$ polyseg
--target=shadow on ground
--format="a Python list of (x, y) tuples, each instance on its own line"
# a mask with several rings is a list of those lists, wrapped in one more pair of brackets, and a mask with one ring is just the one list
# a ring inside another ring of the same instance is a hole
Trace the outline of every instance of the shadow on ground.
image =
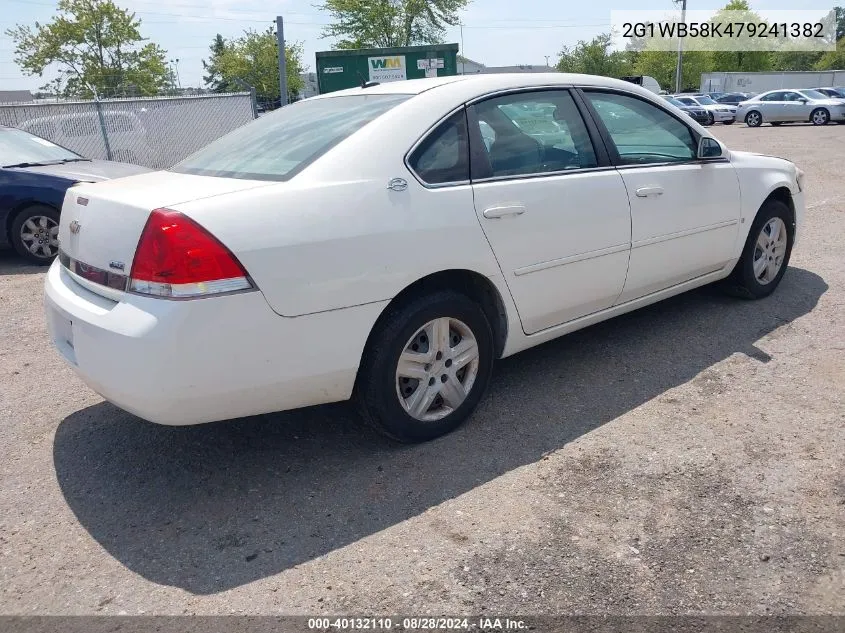
[(811, 311), (828, 286), (818, 275), (792, 267), (774, 297), (755, 302), (730, 299), (711, 289), (702, 289), (573, 334), (500, 362), (482, 406), (468, 424), (453, 434), (422, 446), (397, 446), (359, 428), (347, 405), (334, 405), (199, 427), (173, 428), (148, 424), (104, 402), (73, 414), (61, 423), (55, 435), (54, 462), (62, 492), (84, 528), (117, 560), (146, 579), (201, 594), (218, 592), (275, 574), (408, 519), (518, 467), (529, 463), (686, 381), (738, 351), (766, 363), (770, 358), (753, 346), (759, 338)]
[(32, 264), (28, 262), (15, 251), (11, 249), (0, 249), (0, 276), (42, 273), (46, 272), (47, 267)]

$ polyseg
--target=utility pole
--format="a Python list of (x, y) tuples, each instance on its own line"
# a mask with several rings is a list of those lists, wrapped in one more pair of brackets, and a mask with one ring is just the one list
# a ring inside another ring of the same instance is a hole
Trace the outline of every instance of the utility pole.
[(549, 55), (545, 55), (546, 63), (547, 68), (549, 65), (549, 60), (550, 56)]
[[(682, 89), (681, 85), (682, 83), (682, 59), (683, 41), (679, 33), (678, 42), (678, 50), (676, 71), (675, 84), (675, 92), (680, 93)], [(680, 0), (682, 5), (681, 14), (681, 23), (685, 23), (685, 19), (687, 4), (687, 0)], [(677, 3), (678, 0), (672, 0)]]
[(277, 16), (276, 20), (278, 48), (279, 71), (280, 91), (280, 105), (285, 106), (288, 102), (288, 95), (286, 73), (285, 40), (284, 41), (283, 16)]

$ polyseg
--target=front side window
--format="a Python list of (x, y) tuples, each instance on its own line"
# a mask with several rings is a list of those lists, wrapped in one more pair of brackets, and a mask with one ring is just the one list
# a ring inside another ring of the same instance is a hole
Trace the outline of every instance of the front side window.
[(598, 166), (596, 156), (584, 122), (569, 92), (564, 90), (547, 90), (507, 95), (489, 99), (472, 106), (479, 125), (486, 157), (489, 161), (489, 174), (494, 177), (540, 174), (557, 172)]
[(301, 101), (281, 108), (225, 135), (171, 168), (173, 172), (220, 177), (280, 181), (287, 180), (342, 141), (389, 110), (411, 97), (403, 94), (371, 94), (322, 98)]
[(644, 100), (616, 93), (585, 91), (585, 95), (591, 103), (605, 127), (618, 153), (622, 164), (643, 164), (688, 161), (696, 158), (696, 144), (691, 130), (683, 123), (659, 107)]
[(439, 125), (414, 151), (409, 159), (409, 164), (422, 181), (429, 184), (440, 184), (469, 181), (469, 168), (466, 114), (461, 110)]

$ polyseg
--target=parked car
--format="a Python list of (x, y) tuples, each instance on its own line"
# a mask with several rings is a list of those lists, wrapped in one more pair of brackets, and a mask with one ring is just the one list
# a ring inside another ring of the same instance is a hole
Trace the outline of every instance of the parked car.
[[(137, 115), (133, 112), (117, 110), (103, 111), (102, 123), (97, 112), (51, 115), (30, 119), (21, 123), (18, 127), (86, 155), (107, 157), (110, 151), (113, 160), (121, 162), (143, 165), (156, 165), (156, 154), (149, 144), (145, 128)], [(108, 150), (104, 138), (103, 127), (108, 141)]]
[(23, 257), (36, 264), (49, 264), (58, 252), (57, 237), (61, 205), (67, 189), (78, 182), (94, 182), (142, 173), (149, 170), (137, 166), (114, 162), (87, 159), (52, 142), (19, 129), (0, 126), (0, 228), (0, 248), (12, 246)]
[(707, 95), (690, 96), (686, 95), (679, 95), (675, 98), (685, 105), (701, 107), (707, 111), (710, 124), (718, 122), (729, 125), (734, 124), (736, 113), (736, 108), (730, 105), (718, 104)]
[(835, 88), (823, 87), (815, 89), (817, 91), (828, 97), (838, 99), (845, 99), (845, 90)]
[(832, 99), (816, 90), (801, 90), (776, 90), (765, 92), (751, 99), (738, 104), (737, 117), (751, 127), (757, 127), (766, 122), (776, 126), (788, 122), (810, 122), (816, 125), (825, 125), (831, 121), (845, 121), (845, 103), (838, 99)]
[[(401, 441), (424, 441), (454, 429), (473, 412), (488, 385), (494, 360), (695, 287), (723, 280), (732, 291), (752, 299), (771, 295), (784, 275), (805, 209), (804, 174), (789, 160), (729, 150), (693, 120), (641, 86), (604, 77), (552, 73), (457, 76), (387, 83), (326, 94), (286, 106), (230, 133), (168, 170), (68, 190), (60, 223), (61, 253), (46, 276), (46, 316), (53, 345), (88, 385), (114, 404), (155, 423), (183, 426), (354, 398), (366, 421)], [(574, 146), (561, 149), (553, 137), (531, 136), (512, 116), (517, 105), (565, 129)]]
[(680, 109), (699, 123), (703, 125), (712, 125), (712, 116), (702, 107), (688, 105), (677, 99), (670, 97), (666, 97), (667, 101)]
[(733, 93), (725, 93), (715, 100), (717, 103), (731, 105), (735, 105), (750, 98), (751, 95), (747, 93), (735, 92)]

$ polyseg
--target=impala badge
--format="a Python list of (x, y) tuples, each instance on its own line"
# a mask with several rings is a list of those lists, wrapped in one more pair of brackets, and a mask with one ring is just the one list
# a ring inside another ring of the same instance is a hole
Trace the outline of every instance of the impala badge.
[(117, 270), (124, 271), (125, 267), (125, 263), (118, 261), (111, 261), (109, 265), (112, 268)]
[(79, 196), (81, 197), (77, 197), (77, 204), (81, 206), (87, 206), (89, 201), (87, 198), (83, 197)]
[(72, 234), (78, 234), (81, 229), (81, 225), (77, 220), (73, 220), (69, 225), (69, 229)]

